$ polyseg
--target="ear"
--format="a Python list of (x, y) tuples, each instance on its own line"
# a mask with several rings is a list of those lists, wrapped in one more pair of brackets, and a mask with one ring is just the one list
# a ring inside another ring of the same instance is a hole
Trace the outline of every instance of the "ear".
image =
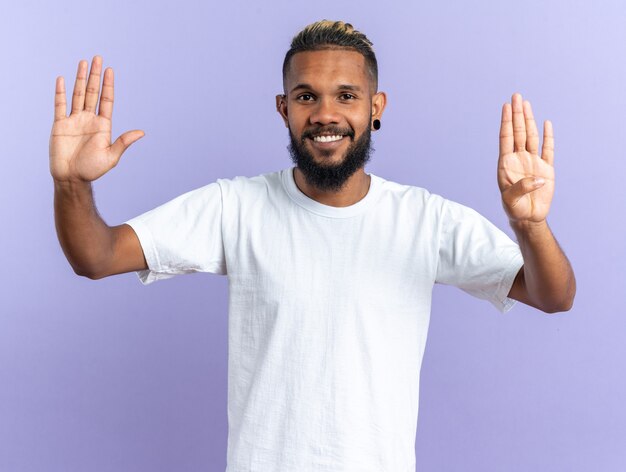
[(386, 104), (386, 100), (387, 100), (385, 92), (378, 92), (372, 96), (372, 120), (377, 119), (381, 120), (383, 112), (385, 108)]
[(276, 105), (277, 111), (283, 119), (285, 127), (289, 128), (288, 121), (288, 115), (287, 100), (286, 95), (282, 94), (278, 94), (280, 95), (276, 95)]

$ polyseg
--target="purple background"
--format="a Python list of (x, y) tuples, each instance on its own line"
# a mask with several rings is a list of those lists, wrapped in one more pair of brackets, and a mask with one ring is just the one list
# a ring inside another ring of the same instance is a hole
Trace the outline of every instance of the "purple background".
[(224, 471), (226, 460), (227, 277), (196, 273), (143, 287), (133, 273), (94, 282), (74, 275), (55, 237), (52, 205), (53, 189), (48, 167), (48, 141), (52, 122), (55, 77), (63, 74), (70, 95), (78, 61), (100, 53), (116, 75), (116, 102), (113, 120), (114, 139), (128, 129), (143, 129), (147, 135), (128, 150), (117, 167), (95, 183), (97, 206), (111, 226), (220, 177), (252, 176), (290, 166), (286, 131), (274, 108), (274, 95), (282, 90), (280, 68), (291, 37), (309, 22), (324, 18), (347, 20), (373, 40), (380, 64), (380, 88), (388, 93), (388, 106), (375, 139), (376, 152), (367, 170), (390, 180), (420, 186), (477, 209), (509, 234), (495, 179), (501, 106), (517, 90), (532, 102), (537, 120), (552, 119), (555, 128), (557, 187), (549, 222), (577, 272), (578, 294), (572, 311), (550, 316), (520, 304), (506, 315), (454, 288), (437, 286), (421, 379), (420, 414), (416, 440), (417, 471), (626, 471), (626, 376), (624, 243), (626, 66), (626, 4), (620, 1), (526, 1), (397, 3), (372, 1), (262, 2), (47, 2), (30, 0), (3, 6), (0, 22), (2, 170), (0, 174), (0, 242), (5, 249), (0, 301), (0, 471)]

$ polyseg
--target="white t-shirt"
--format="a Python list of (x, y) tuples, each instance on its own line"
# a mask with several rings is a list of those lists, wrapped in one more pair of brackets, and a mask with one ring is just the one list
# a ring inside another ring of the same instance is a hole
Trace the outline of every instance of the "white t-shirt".
[(415, 468), (415, 440), (418, 412), (420, 369), (427, 335), (433, 283), (453, 284), (478, 297), (488, 300), (504, 313), (515, 303), (506, 296), (523, 262), (519, 247), (505, 234), (473, 210), (416, 187), (391, 182), (372, 174), (369, 191), (363, 199), (348, 207), (330, 207), (307, 197), (294, 183), (293, 168), (249, 178), (222, 179), (182, 195), (157, 208), (128, 221), (139, 237), (150, 270), (137, 272), (143, 284), (185, 273), (205, 271), (229, 276), (228, 419), (229, 423), (227, 472), (413, 472)]

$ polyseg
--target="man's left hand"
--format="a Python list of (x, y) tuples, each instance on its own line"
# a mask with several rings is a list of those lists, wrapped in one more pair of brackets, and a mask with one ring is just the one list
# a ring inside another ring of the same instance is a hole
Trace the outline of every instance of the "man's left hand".
[(542, 150), (539, 156), (539, 136), (530, 103), (522, 100), (522, 96), (517, 93), (512, 96), (511, 104), (505, 103), (502, 109), (502, 119), (500, 133), (500, 148), (498, 166), (498, 184), (501, 192), (504, 209), (511, 223), (537, 223), (545, 221), (548, 214), (554, 191), (554, 141), (551, 121), (544, 121)]

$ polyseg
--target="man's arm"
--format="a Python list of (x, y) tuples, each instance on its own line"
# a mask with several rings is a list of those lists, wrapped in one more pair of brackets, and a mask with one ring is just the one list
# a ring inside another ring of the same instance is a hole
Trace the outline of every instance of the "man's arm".
[(512, 224), (524, 259), (524, 265), (516, 277), (508, 296), (545, 312), (551, 313), (569, 310), (572, 306), (576, 290), (576, 283), (573, 271), (569, 262), (553, 235), (546, 222), (535, 225), (518, 225)]
[(100, 217), (94, 204), (91, 184), (87, 182), (64, 182), (54, 181), (54, 203), (55, 223), (58, 238), (65, 255), (76, 274), (93, 279), (98, 279), (111, 275), (147, 269), (147, 264), (138, 238), (133, 229), (127, 224), (110, 227)]
[(544, 122), (543, 146), (539, 157), (539, 138), (530, 103), (522, 100), (521, 94), (513, 94), (512, 103), (503, 105), (500, 135), (500, 154), (498, 166), (498, 182), (502, 195), (502, 203), (518, 241), (525, 264), (518, 274), (509, 293), (510, 297), (549, 313), (568, 310), (572, 307), (576, 289), (576, 281), (571, 265), (552, 234), (546, 220), (554, 192), (554, 141), (551, 121)]
[(94, 56), (91, 71), (87, 80), (87, 61), (80, 61), (73, 93), (71, 114), (66, 117), (67, 107), (63, 76), (56, 79), (54, 122), (50, 138), (50, 169), (54, 184), (54, 200), (55, 224), (59, 241), (68, 260), (77, 274), (96, 279), (109, 275), (143, 269), (147, 266), (139, 240), (130, 226), (124, 225), (109, 227), (98, 214), (93, 199), (91, 183), (115, 166), (126, 149), (145, 134), (139, 130), (125, 132), (111, 145), (111, 121), (114, 97), (113, 70), (109, 67), (105, 72), (98, 113), (96, 114), (100, 85), (102, 57)]

